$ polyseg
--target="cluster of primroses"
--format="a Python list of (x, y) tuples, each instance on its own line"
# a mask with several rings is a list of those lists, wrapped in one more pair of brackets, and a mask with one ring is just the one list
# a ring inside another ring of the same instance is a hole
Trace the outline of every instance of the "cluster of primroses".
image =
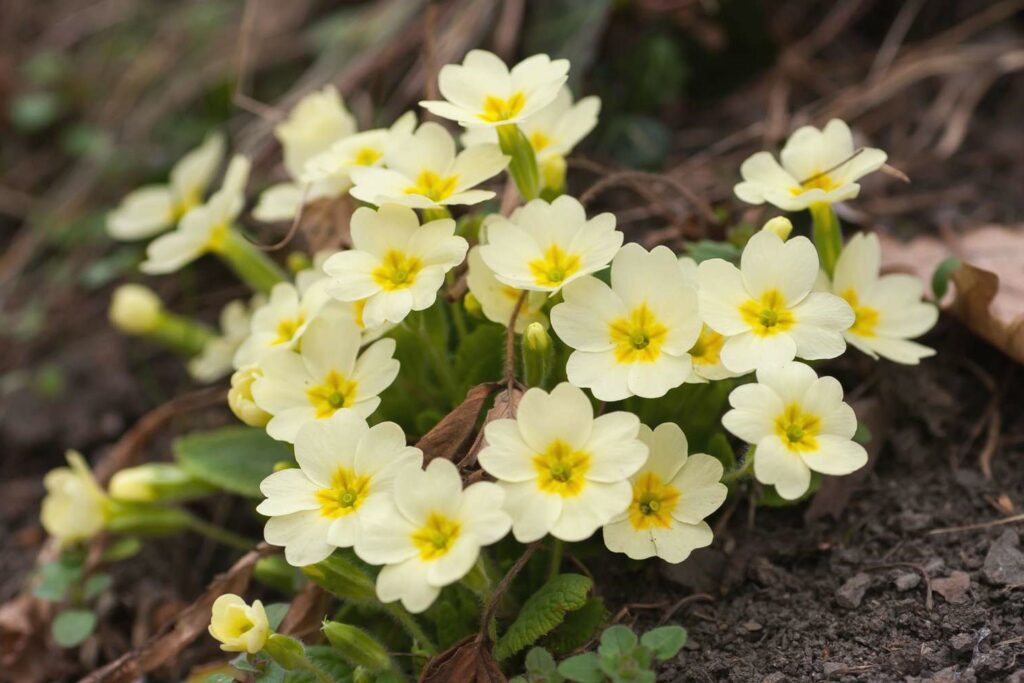
[[(864, 466), (868, 455), (853, 438), (858, 423), (838, 381), (801, 362), (835, 358), (851, 345), (871, 356), (912, 364), (934, 352), (912, 340), (936, 323), (937, 308), (921, 300), (923, 284), (912, 276), (881, 274), (876, 236), (857, 233), (844, 247), (832, 204), (857, 197), (858, 179), (885, 164), (884, 151), (857, 147), (842, 120), (797, 130), (781, 152), (781, 163), (764, 151), (745, 161), (735, 195), (748, 203), (811, 211), (814, 240), (794, 235), (788, 218), (775, 217), (749, 239), (738, 261), (694, 261), (667, 248), (625, 244), (612, 213), (589, 216), (581, 202), (565, 193), (566, 155), (596, 124), (600, 101), (590, 96), (574, 103), (566, 84), (569, 63), (537, 54), (510, 69), (494, 54), (477, 50), (439, 72), (441, 100), (420, 103), (429, 113), (462, 125), (461, 148), (446, 126), (406, 114), (390, 127), (360, 132), (334, 88), (307, 95), (276, 128), (290, 180), (263, 191), (252, 215), (260, 221), (294, 221), (308, 202), (350, 195), (358, 206), (350, 220), (351, 249), (314, 255), (292, 278), (239, 230), (250, 163), (243, 155), (231, 158), (219, 188), (205, 197), (224, 155), (224, 138), (212, 136), (175, 166), (168, 185), (137, 189), (109, 217), (110, 234), (121, 240), (151, 238), (142, 272), (165, 275), (209, 253), (223, 260), (256, 292), (252, 300), (229, 303), (217, 332), (166, 310), (151, 291), (134, 284), (116, 293), (110, 316), (124, 330), (156, 338), (193, 356), (190, 371), (205, 382), (231, 374), (230, 407), (242, 421), (294, 446), (296, 467), (275, 472), (262, 483), (265, 536), (294, 566), (314, 565), (344, 547), (379, 570), (377, 597), (419, 613), (476, 565), (482, 548), (511, 533), (524, 544), (546, 537), (580, 542), (601, 529), (606, 547), (639, 560), (656, 556), (677, 563), (713, 540), (706, 518), (724, 502), (727, 480), (750, 474), (791, 501), (810, 490), (812, 472), (841, 476)], [(425, 460), (396, 423), (372, 421), (384, 393), (401, 371), (390, 330), (455, 288), (465, 266), (468, 293), (455, 304), (524, 335), (538, 348), (551, 343), (548, 328), (570, 350), (563, 384), (527, 388), (511, 417), (486, 423), (476, 482), (465, 486), (460, 470), (447, 459)], [(718, 458), (688, 451), (687, 437), (675, 423), (645, 426), (635, 414), (603, 406), (632, 397), (655, 400), (681, 385), (750, 375), (731, 392), (722, 425), (751, 446), (739, 469), (725, 474)], [(230, 649), (252, 650), (251, 608), (232, 598), (214, 611), (214, 634)], [(524, 202), (507, 215), (489, 212), (472, 232), (452, 217), (496, 197), (485, 185), (505, 170)], [(62, 486), (76, 477), (63, 470), (50, 476), (43, 519), (50, 533), (61, 536)]]

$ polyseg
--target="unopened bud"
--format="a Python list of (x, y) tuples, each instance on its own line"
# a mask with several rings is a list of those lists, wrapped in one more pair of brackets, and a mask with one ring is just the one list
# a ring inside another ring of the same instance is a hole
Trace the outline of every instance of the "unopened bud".
[(171, 463), (149, 463), (143, 465), (122, 469), (115, 473), (111, 479), (108, 487), (110, 495), (120, 500), (144, 503), (188, 499), (212, 493), (214, 489), (208, 485), (193, 478), (178, 465)]
[(326, 621), (322, 627), (322, 631), (332, 646), (336, 650), (348, 661), (355, 666), (362, 667), (372, 672), (384, 671), (391, 668), (391, 661), (386, 649), (375, 639), (363, 630), (355, 626), (333, 621)]
[(122, 331), (131, 334), (146, 334), (153, 331), (159, 323), (163, 306), (158, 296), (150, 289), (144, 286), (135, 284), (127, 284), (119, 287), (114, 292), (109, 310), (109, 318), (113, 325)]
[(543, 325), (538, 322), (533, 322), (528, 325), (524, 334), (524, 343), (529, 351), (537, 353), (546, 353), (551, 345), (551, 337)]
[(543, 188), (546, 194), (558, 195), (564, 193), (567, 164), (566, 159), (560, 155), (555, 155), (549, 157), (540, 163), (540, 169)]
[(538, 322), (533, 322), (528, 325), (523, 335), (522, 348), (524, 375), (524, 380), (528, 387), (544, 385), (553, 363), (554, 352), (551, 338), (544, 326)]
[(238, 370), (231, 376), (231, 387), (228, 393), (228, 403), (231, 410), (243, 423), (255, 427), (263, 427), (270, 421), (271, 415), (262, 409), (255, 403), (252, 393), (252, 386), (255, 381), (262, 376), (262, 370), (255, 366), (249, 366)]
[(478, 299), (472, 292), (468, 292), (464, 297), (463, 301), (463, 305), (467, 313), (475, 318), (482, 319), (484, 318), (482, 307)]
[(771, 219), (762, 226), (762, 231), (774, 233), (784, 241), (788, 238), (792, 231), (793, 227), (791, 221), (787, 218), (783, 216), (779, 216)]

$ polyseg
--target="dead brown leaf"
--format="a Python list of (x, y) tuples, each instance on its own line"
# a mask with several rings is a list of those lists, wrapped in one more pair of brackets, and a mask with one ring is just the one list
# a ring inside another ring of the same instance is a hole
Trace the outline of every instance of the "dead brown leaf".
[(254, 565), (260, 558), (273, 552), (273, 548), (264, 543), (244, 555), (227, 571), (214, 578), (203, 593), (188, 607), (179, 614), (172, 628), (153, 637), (141, 647), (125, 654), (82, 679), (80, 683), (129, 683), (170, 661), (188, 645), (205, 631), (209, 623), (212, 604), (221, 595), (227, 593), (245, 593)]
[(424, 460), (428, 462), (439, 457), (455, 461), (472, 436), (480, 413), (489, 396), (501, 386), (495, 383), (478, 384), (470, 389), (465, 400), (445, 417), (417, 442), (416, 446), (424, 452)]
[(277, 630), (281, 633), (302, 639), (307, 637), (311, 634), (319, 633), (324, 613), (325, 614), (330, 595), (314, 582), (309, 582), (303, 589), (292, 601), (289, 609)]
[(513, 385), (508, 389), (504, 390), (495, 397), (494, 403), (485, 416), (484, 421), (465, 457), (457, 464), (462, 468), (472, 467), (476, 463), (477, 455), (484, 446), (484, 429), (488, 423), (498, 419), (515, 417), (518, 404), (524, 392), (523, 388), (518, 385)]
[(46, 635), (52, 615), (51, 604), (29, 595), (22, 595), (0, 605), (0, 680), (21, 681), (42, 681), (55, 674), (54, 657), (47, 648)]
[(483, 634), (476, 634), (469, 636), (453, 645), (430, 661), (420, 675), (419, 683), (507, 683), (507, 679), (500, 669)]
[(951, 278), (956, 287), (956, 295), (948, 310), (976, 334), (1020, 363), (1024, 363), (1024, 314), (1009, 319), (1000, 315), (993, 304), (1000, 290), (1000, 280), (997, 275), (967, 263), (963, 263), (952, 273)]

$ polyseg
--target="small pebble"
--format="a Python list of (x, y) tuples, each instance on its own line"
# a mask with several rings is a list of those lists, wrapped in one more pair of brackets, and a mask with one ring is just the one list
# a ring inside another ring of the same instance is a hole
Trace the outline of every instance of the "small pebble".
[(846, 581), (836, 592), (836, 600), (839, 606), (848, 609), (855, 609), (859, 607), (867, 590), (870, 586), (872, 582), (872, 577), (865, 573), (859, 573)]
[(921, 578), (919, 574), (915, 572), (906, 572), (898, 575), (894, 581), (895, 586), (898, 591), (903, 592), (910, 590), (921, 584)]

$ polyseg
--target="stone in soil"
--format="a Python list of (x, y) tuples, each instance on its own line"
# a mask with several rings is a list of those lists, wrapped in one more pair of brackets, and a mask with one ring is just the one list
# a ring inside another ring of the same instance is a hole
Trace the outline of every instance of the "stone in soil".
[(846, 581), (836, 592), (836, 601), (842, 607), (848, 609), (855, 609), (859, 607), (867, 590), (871, 585), (873, 581), (871, 575), (864, 573), (859, 573)]
[(948, 602), (952, 604), (960, 604), (967, 601), (967, 593), (971, 582), (970, 575), (962, 571), (953, 571), (949, 577), (933, 579), (931, 582), (932, 589), (941, 596)]
[(1024, 585), (1024, 555), (1019, 548), (1019, 537), (1016, 531), (1007, 528), (991, 545), (985, 559), (982, 571), (985, 579), (994, 585)]

